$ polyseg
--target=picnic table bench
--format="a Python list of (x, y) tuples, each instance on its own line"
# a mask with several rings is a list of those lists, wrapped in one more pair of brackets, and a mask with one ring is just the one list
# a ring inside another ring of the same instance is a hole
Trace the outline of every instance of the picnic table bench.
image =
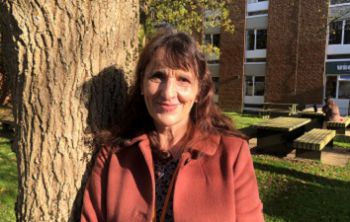
[(264, 152), (272, 154), (281, 155), (286, 155), (292, 150), (292, 146), (293, 140), (301, 135), (305, 132), (305, 125), (312, 121), (311, 119), (305, 118), (283, 117), (279, 117), (271, 119), (265, 121), (254, 124), (253, 126), (257, 128), (257, 147)]
[(320, 160), (324, 164), (339, 166), (346, 166), (350, 160), (350, 152), (346, 152), (346, 150), (340, 150), (333, 146), (333, 139), (338, 136), (335, 130), (319, 129), (313, 129), (295, 140), (294, 139), (293, 147), (296, 148), (296, 157), (306, 158), (311, 159)]
[(297, 108), (298, 104), (294, 103), (278, 103), (270, 102), (267, 102), (263, 103), (263, 105), (264, 114), (271, 116), (269, 117), (278, 116), (291, 116), (297, 114)]
[(345, 117), (344, 121), (342, 122), (331, 121), (327, 121), (327, 129), (331, 129), (336, 130), (337, 134), (344, 134), (345, 136), (346, 131), (346, 127), (347, 129), (350, 125), (350, 117)]
[(312, 129), (311, 131), (307, 132), (295, 140), (294, 139), (293, 147), (298, 148), (296, 149), (313, 150), (319, 151), (321, 150), (328, 144), (332, 141), (336, 134), (335, 130), (319, 129)]

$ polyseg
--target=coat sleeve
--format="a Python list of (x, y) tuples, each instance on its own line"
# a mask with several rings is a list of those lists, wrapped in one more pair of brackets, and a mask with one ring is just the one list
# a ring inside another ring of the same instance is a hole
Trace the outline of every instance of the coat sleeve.
[(235, 192), (236, 213), (237, 217), (237, 222), (252, 222), (250, 221), (259, 222), (264, 221), (262, 209), (262, 204), (259, 195), (257, 182), (254, 170), (252, 158), (250, 152), (248, 145), (246, 141), (244, 141), (241, 146), (234, 166)]
[(95, 161), (95, 164), (92, 170), (91, 175), (87, 182), (84, 193), (83, 199), (83, 203), (81, 215), (81, 222), (101, 222), (105, 221), (105, 214), (106, 209), (105, 205), (106, 191), (105, 193), (106, 187), (108, 168), (108, 160), (111, 152), (109, 147), (102, 146), (100, 151)]

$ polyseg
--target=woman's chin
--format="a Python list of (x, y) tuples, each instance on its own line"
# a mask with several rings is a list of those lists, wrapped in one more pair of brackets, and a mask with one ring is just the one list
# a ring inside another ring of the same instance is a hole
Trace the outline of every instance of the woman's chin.
[(157, 115), (157, 118), (155, 120), (155, 124), (156, 124), (158, 128), (171, 127), (182, 125), (186, 125), (184, 119), (182, 119), (175, 115), (165, 114), (164, 113), (160, 115)]

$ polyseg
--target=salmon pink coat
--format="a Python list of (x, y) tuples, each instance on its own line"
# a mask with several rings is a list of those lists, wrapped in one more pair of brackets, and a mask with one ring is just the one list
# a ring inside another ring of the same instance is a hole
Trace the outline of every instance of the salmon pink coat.
[[(259, 198), (258, 188), (251, 157), (247, 142), (238, 137), (213, 135), (207, 136), (196, 133), (196, 140), (190, 147), (190, 151), (183, 153), (179, 162), (180, 168), (175, 184), (173, 202), (173, 216), (175, 222), (191, 222), (195, 221), (204, 222), (257, 222), (264, 221), (262, 210), (262, 204)], [(81, 221), (98, 222), (108, 221), (115, 222), (148, 222), (152, 221), (155, 205), (155, 179), (152, 156), (149, 140), (145, 134), (130, 141), (127, 145), (120, 147), (102, 147), (85, 190), (81, 217)]]

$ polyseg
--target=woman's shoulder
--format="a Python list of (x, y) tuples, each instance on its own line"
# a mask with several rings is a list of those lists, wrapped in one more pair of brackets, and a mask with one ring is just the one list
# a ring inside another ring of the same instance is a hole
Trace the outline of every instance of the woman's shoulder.
[(221, 135), (221, 144), (222, 144), (226, 147), (230, 148), (239, 147), (243, 146), (248, 145), (247, 140), (247, 139), (237, 135)]
[(229, 154), (238, 155), (243, 150), (249, 150), (248, 141), (244, 138), (241, 137), (237, 135), (221, 135), (220, 144), (221, 149), (226, 153)]
[(112, 153), (117, 153), (128, 149), (126, 148), (132, 147), (142, 140), (143, 140), (143, 136), (139, 136), (131, 139), (126, 139), (121, 137), (117, 137), (110, 141), (103, 143), (100, 144), (100, 149), (103, 154)]

